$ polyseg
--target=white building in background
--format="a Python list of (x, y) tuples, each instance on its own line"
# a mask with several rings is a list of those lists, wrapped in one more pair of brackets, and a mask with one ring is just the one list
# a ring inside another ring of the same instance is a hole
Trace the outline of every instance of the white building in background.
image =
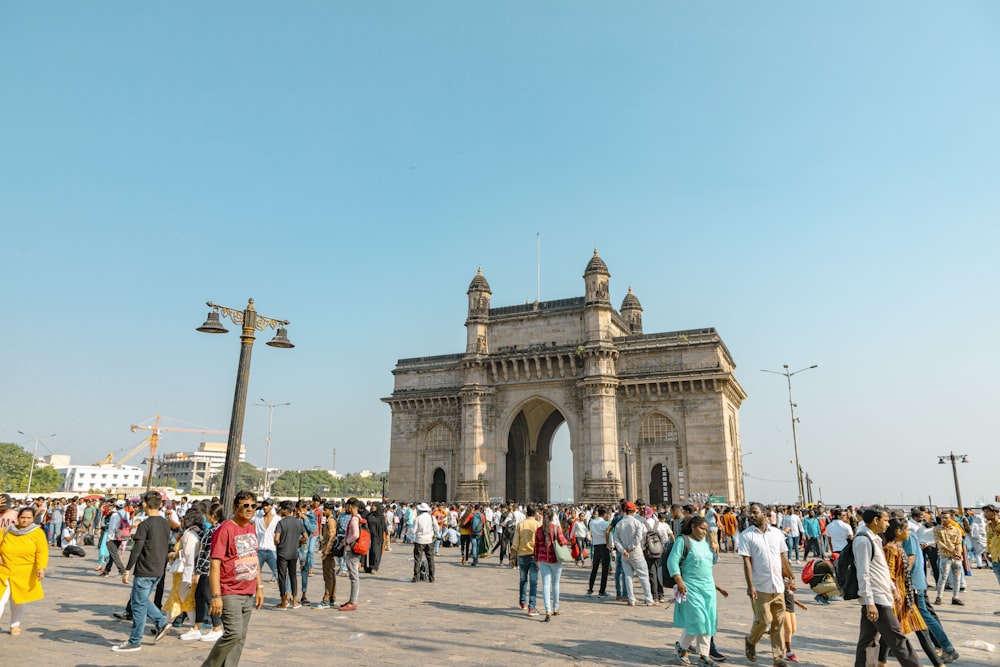
[[(196, 451), (188, 453), (178, 452), (165, 454), (158, 465), (157, 474), (160, 478), (170, 477), (176, 479), (179, 487), (191, 492), (197, 491), (208, 493), (211, 479), (217, 474), (222, 472), (226, 457), (227, 443), (209, 442), (202, 442)], [(245, 446), (241, 444), (239, 462), (245, 462)]]
[(71, 455), (51, 454), (41, 457), (41, 461), (54, 468), (65, 468), (70, 466), (71, 462)]
[(138, 488), (144, 485), (144, 469), (133, 465), (79, 465), (53, 466), (63, 477), (63, 483), (60, 490), (65, 492), (86, 493), (93, 490), (102, 493), (108, 492), (113, 493), (121, 490)]

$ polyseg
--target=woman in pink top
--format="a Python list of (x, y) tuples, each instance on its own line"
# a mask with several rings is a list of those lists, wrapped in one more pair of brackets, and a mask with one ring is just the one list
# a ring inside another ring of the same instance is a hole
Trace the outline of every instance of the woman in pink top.
[(545, 609), (545, 621), (549, 621), (551, 616), (559, 615), (559, 583), (562, 569), (562, 565), (556, 556), (554, 546), (556, 540), (561, 546), (569, 544), (560, 528), (557, 515), (554, 509), (550, 508), (545, 511), (542, 524), (536, 531), (534, 543), (534, 557), (542, 577), (542, 593)]

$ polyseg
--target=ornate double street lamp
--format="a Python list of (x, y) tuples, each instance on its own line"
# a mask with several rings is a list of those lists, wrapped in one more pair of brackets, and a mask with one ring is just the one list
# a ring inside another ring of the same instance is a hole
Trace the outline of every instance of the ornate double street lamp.
[(632, 500), (631, 477), (631, 461), (632, 449), (627, 441), (621, 446), (620, 450), (625, 459), (625, 493), (627, 502)]
[(207, 305), (211, 308), (206, 321), (197, 331), (208, 333), (222, 334), (228, 332), (220, 322), (220, 315), (230, 319), (234, 324), (242, 326), (241, 344), (233, 406), (220, 494), (221, 502), (225, 512), (230, 512), (235, 497), (239, 458), (246, 404), (252, 346), (255, 339), (255, 331), (262, 331), (267, 328), (277, 329), (273, 339), (267, 342), (268, 346), (280, 348), (294, 348), (293, 344), (288, 341), (286, 327), (290, 321), (268, 318), (257, 314), (252, 297), (244, 310), (237, 310), (215, 304), (209, 301)]
[(948, 455), (938, 456), (938, 463), (943, 465), (950, 461), (953, 469), (953, 477), (958, 508), (960, 512), (964, 512), (964, 509), (960, 493), (959, 483), (957, 473), (957, 462), (968, 463), (968, 455), (957, 455), (952, 452)]
[[(43, 439), (37, 435), (29, 435), (22, 431), (18, 430), (19, 434), (32, 438), (34, 441), (34, 445), (32, 458), (29, 470), (29, 477), (27, 483), (26, 496), (30, 496), (34, 465), (37, 458), (37, 449), (39, 442)], [(47, 436), (47, 438), (55, 437), (56, 433), (54, 433)]]
[(761, 372), (776, 374), (785, 376), (788, 384), (789, 401), (791, 413), (791, 419), (796, 471), (798, 487), (798, 505), (803, 505), (805, 496), (804, 489), (802, 469), (799, 462), (799, 457), (797, 443), (797, 439), (796, 424), (798, 420), (795, 415), (795, 409), (797, 406), (792, 400), (791, 377), (804, 371), (814, 369), (819, 365), (813, 365), (794, 372), (789, 372), (789, 366), (784, 363), (782, 372), (761, 369)]

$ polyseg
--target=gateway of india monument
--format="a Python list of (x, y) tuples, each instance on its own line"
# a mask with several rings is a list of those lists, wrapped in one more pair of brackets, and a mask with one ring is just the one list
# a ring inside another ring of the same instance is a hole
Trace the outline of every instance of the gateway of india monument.
[(596, 250), (583, 271), (585, 296), (511, 306), (491, 307), (492, 289), (480, 269), (469, 285), (466, 347), (463, 353), (398, 360), (392, 396), (382, 399), (391, 409), (390, 495), (401, 500), (547, 502), (549, 497), (553, 434), (565, 422), (568, 428), (573, 470), (574, 502), (612, 504), (625, 497), (627, 483), (634, 497), (653, 503), (687, 502), (693, 493), (721, 496), (729, 503), (744, 503), (738, 410), (746, 395), (734, 376), (734, 361), (715, 328), (645, 334), (642, 327), (642, 306), (630, 288), (618, 311), (609, 302), (609, 269)]

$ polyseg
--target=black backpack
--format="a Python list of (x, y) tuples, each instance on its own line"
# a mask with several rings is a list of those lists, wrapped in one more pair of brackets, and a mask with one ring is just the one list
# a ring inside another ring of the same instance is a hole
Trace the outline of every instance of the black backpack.
[(661, 537), (656, 530), (647, 530), (644, 540), (643, 549), (645, 555), (654, 558), (659, 558), (663, 552), (663, 542)]
[[(836, 562), (834, 574), (835, 580), (844, 600), (851, 600), (858, 599), (858, 583), (857, 572), (852, 541), (841, 553)], [(855, 540), (861, 537), (866, 537), (869, 542), (873, 559), (874, 553), (874, 544), (866, 534), (855, 536)]]

